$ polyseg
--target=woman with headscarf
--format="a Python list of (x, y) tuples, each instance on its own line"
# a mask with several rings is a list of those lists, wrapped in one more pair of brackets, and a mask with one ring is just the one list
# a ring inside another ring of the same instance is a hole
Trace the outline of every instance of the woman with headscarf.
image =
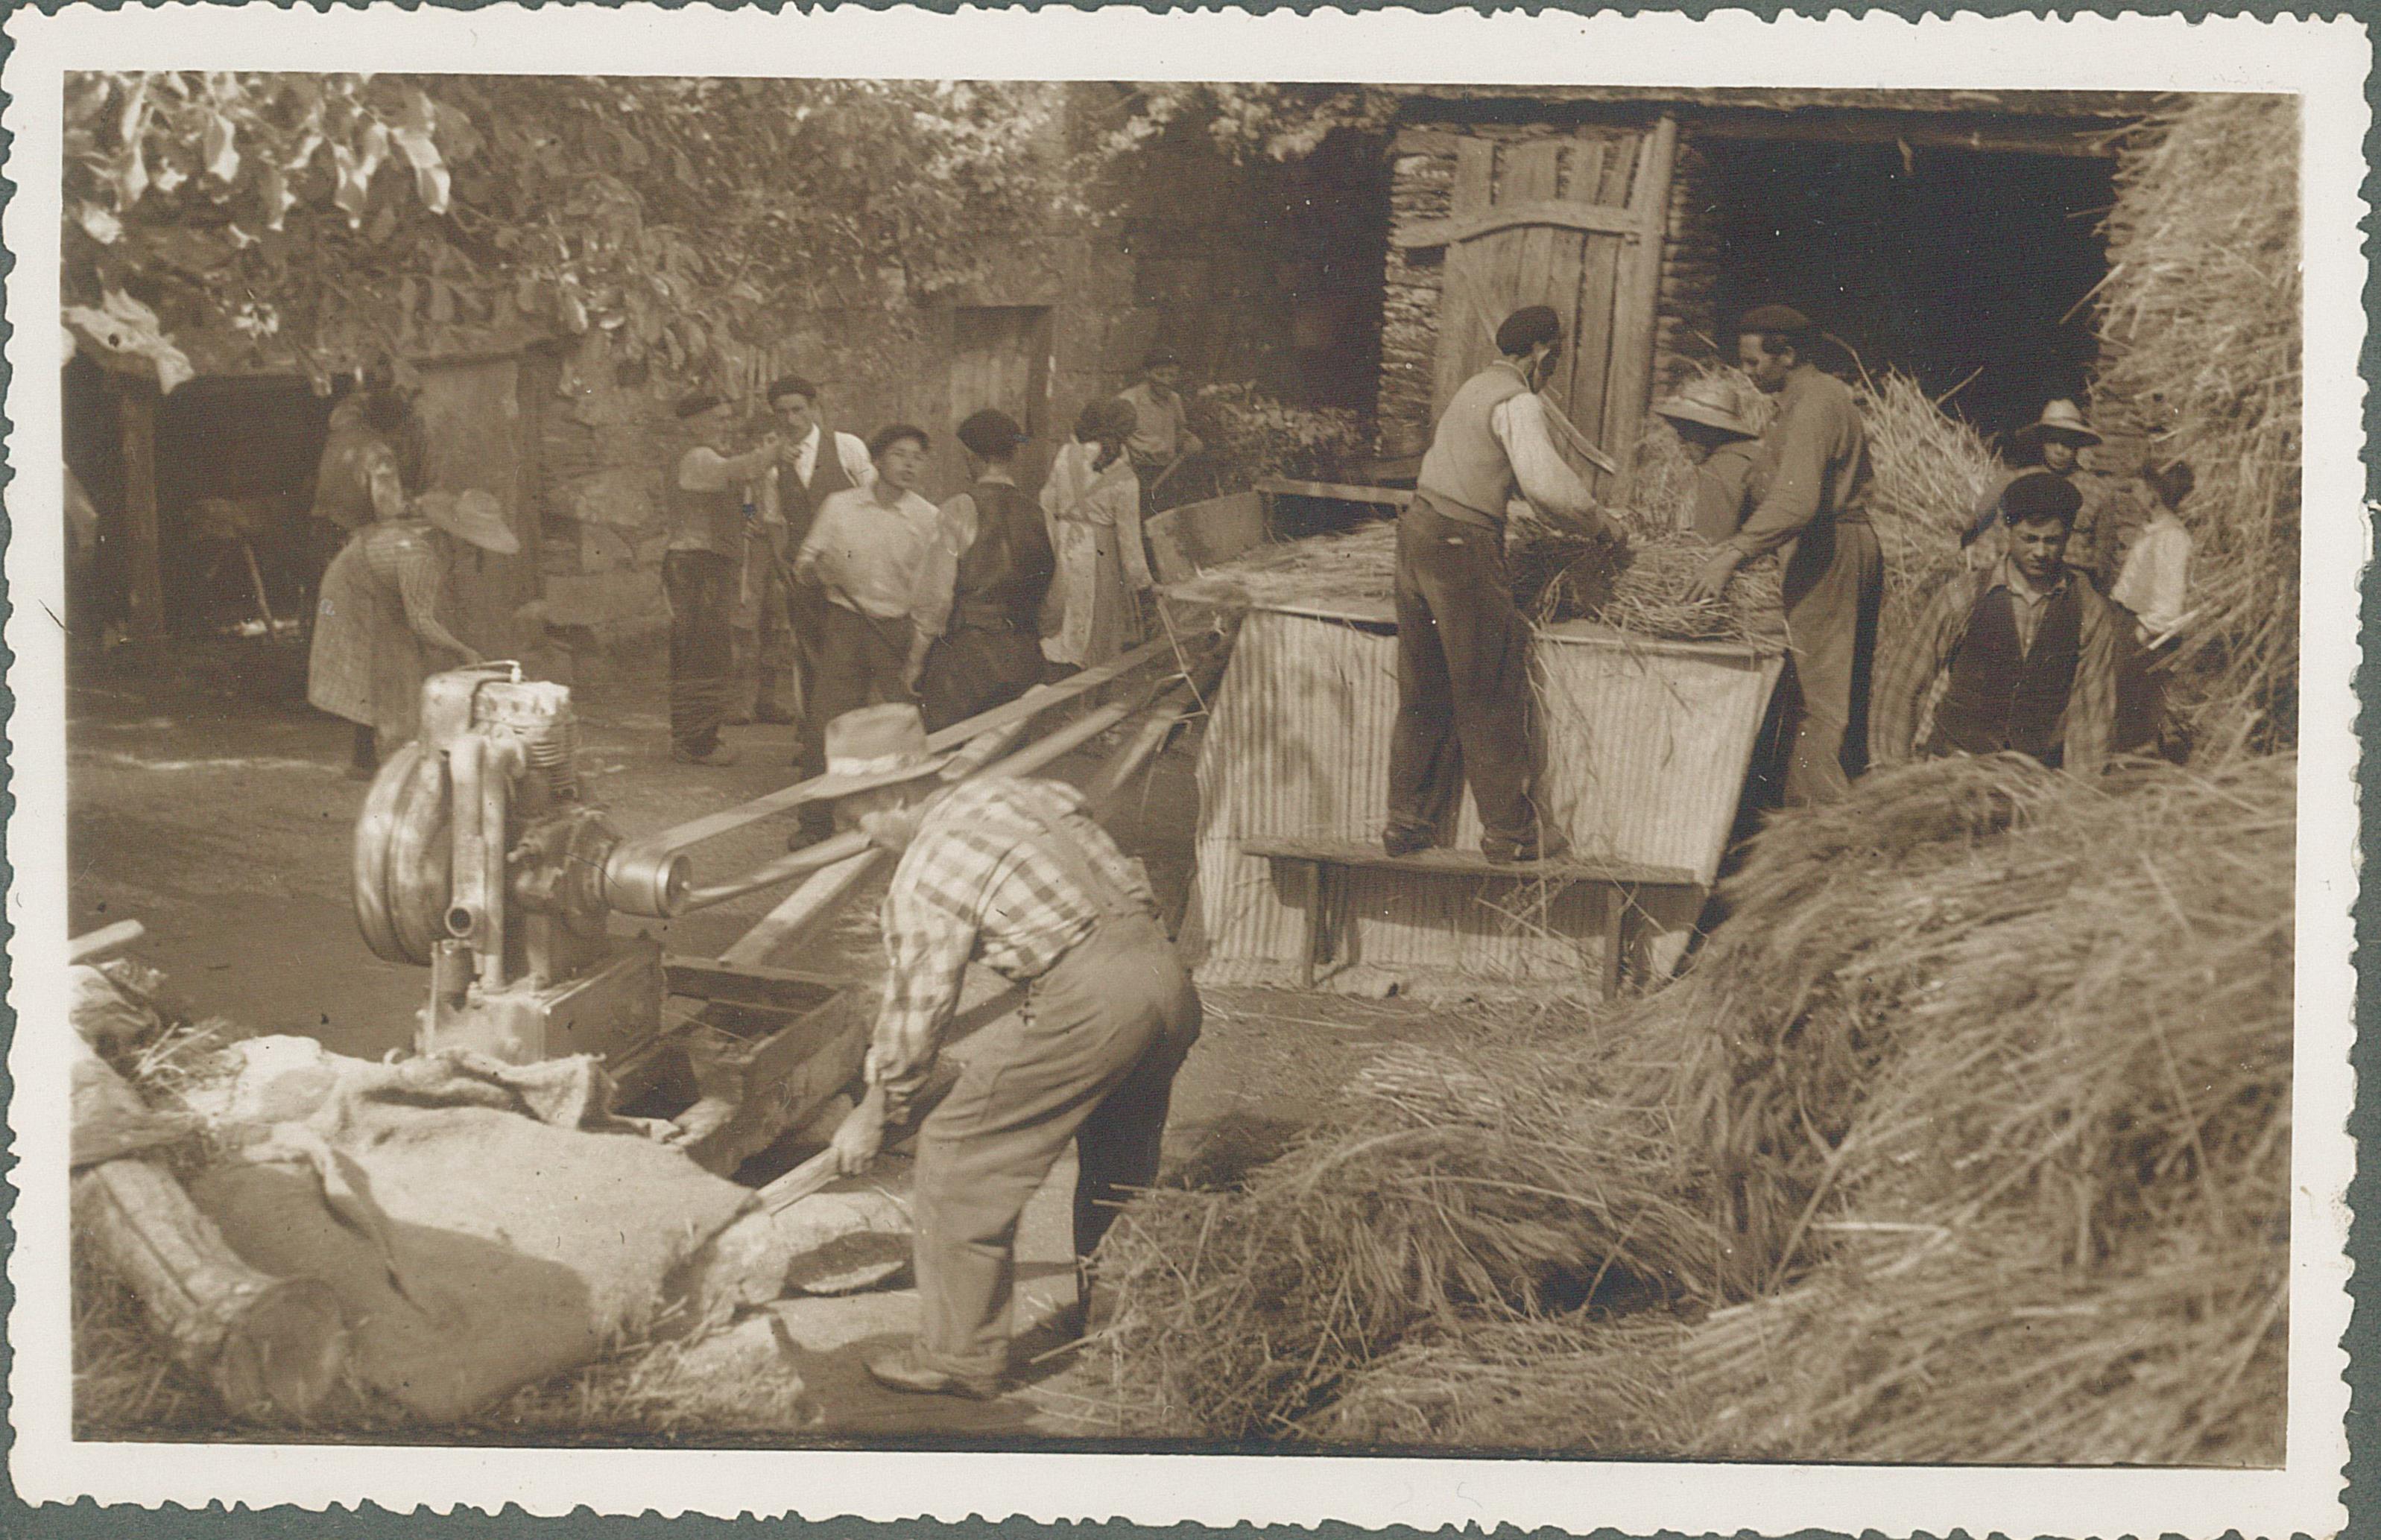
[(478, 489), (461, 493), (429, 492), (397, 517), (364, 527), (343, 548), (324, 575), (310, 658), (309, 703), (356, 724), (350, 774), (364, 780), (375, 772), (381, 754), (417, 734), (422, 682), (432, 673), (454, 665), (446, 655), (478, 663), (482, 656), (456, 637), (445, 616), (454, 561), (466, 545), (500, 554), (517, 554), (520, 546), (494, 496)]
[(1039, 497), (1057, 564), (1044, 623), (1044, 654), (1053, 661), (1077, 668), (1097, 666), (1138, 644), (1142, 629), (1137, 596), (1154, 586), (1142, 538), (1139, 482), (1125, 448), (1138, 419), (1130, 403), (1111, 397), (1086, 405), (1077, 421), (1073, 440), (1060, 449)]

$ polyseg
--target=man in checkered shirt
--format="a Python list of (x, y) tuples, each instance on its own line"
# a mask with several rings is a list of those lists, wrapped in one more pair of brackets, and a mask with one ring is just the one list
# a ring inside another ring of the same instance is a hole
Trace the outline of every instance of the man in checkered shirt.
[(1146, 878), (1091, 818), (1081, 793), (1058, 782), (986, 779), (939, 791), (918, 708), (891, 703), (848, 712), (828, 726), (828, 794), (839, 797), (838, 815), (900, 856), (881, 913), (890, 976), (864, 1067), (869, 1095), (834, 1136), (842, 1171), (859, 1173), (875, 1158), (886, 1122), (900, 1121), (929, 1078), (971, 957), (1031, 988), (1027, 1006), (984, 1030), (949, 1094), (921, 1126), (913, 1196), (922, 1329), (915, 1344), (871, 1358), (870, 1373), (895, 1390), (993, 1397), (1007, 1372), (1019, 1217), (1071, 1138), (1080, 1158), (1072, 1217), (1081, 1309), (1088, 1310), (1088, 1261), (1128, 1192), (1154, 1182), (1173, 1079), (1200, 1031), (1201, 1003), (1159, 923)]

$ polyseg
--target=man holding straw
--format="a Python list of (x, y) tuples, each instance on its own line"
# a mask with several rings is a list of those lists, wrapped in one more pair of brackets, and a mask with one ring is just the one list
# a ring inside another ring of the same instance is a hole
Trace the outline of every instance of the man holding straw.
[(1395, 589), (1399, 708), (1391, 743), (1386, 852), (1409, 855), (1439, 843), (1468, 780), (1484, 825), (1482, 853), (1496, 861), (1532, 861), (1562, 855), (1569, 842), (1546, 823), (1535, 792), (1544, 751), (1531, 688), (1528, 624), (1514, 606), (1505, 559), (1505, 511), (1517, 488), (1543, 512), (1618, 536), (1551, 440), (1547, 404), (1536, 393), (1562, 351), (1561, 324), (1554, 309), (1539, 304), (1512, 312), (1495, 333), (1500, 358), (1459, 386), (1442, 416), (1419, 471), (1416, 495), (1398, 518)]
[(1779, 412), (1764, 441), (1771, 473), (1767, 491), (1734, 537), (1716, 547), (1688, 595), (1693, 600), (1717, 600), (1743, 563), (1779, 551), (1790, 663), (1784, 685), (1782, 726), (1789, 747), (1782, 798), (1789, 806), (1831, 802), (1849, 794), (1850, 777), (1864, 769), (1870, 682), (1883, 589), (1883, 553), (1866, 513), (1870, 471), (1864, 424), (1849, 387), (1808, 360), (1816, 329), (1806, 316), (1784, 305), (1767, 305), (1747, 312), (1739, 325), (1739, 364), (1757, 389), (1780, 397)]

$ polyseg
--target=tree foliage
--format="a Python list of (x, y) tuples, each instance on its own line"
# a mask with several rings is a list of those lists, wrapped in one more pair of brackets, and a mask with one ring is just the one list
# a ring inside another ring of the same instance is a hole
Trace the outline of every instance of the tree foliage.
[(1314, 152), (1335, 130), (1345, 129), (1369, 135), (1384, 134), (1395, 119), (1400, 101), (1395, 92), (1378, 86), (1312, 83), (1141, 82), (1133, 90), (1127, 116), (1104, 147), (1113, 155), (1157, 139), (1177, 124), (1202, 124), (1217, 148), (1236, 161), (1260, 156), (1276, 161), (1297, 160)]
[(859, 286), (930, 293), (973, 277), (986, 254), (1068, 207), (1074, 180), (1061, 146), (1059, 87), (934, 82), (632, 78), (89, 73), (67, 81), (63, 277), (69, 321), (128, 352), (171, 353), (175, 338), (236, 335), (260, 355), (294, 356), (319, 373), (349, 367), (381, 351), (423, 352), (474, 337), (608, 330), (619, 353), (698, 370), (730, 345), (768, 335), (772, 315)]

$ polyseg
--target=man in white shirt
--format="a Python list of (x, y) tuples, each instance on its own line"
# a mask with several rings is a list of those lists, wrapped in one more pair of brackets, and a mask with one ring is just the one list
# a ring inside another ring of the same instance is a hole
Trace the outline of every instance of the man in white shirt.
[[(779, 456), (762, 476), (757, 503), (767, 549), (754, 548), (746, 576), (747, 606), (740, 619), (739, 679), (750, 678), (751, 720), (779, 724), (794, 720), (787, 694), (807, 695), (820, 625), (816, 590), (800, 586), (789, 591), (781, 579), (782, 564), (801, 548), (820, 507), (837, 491), (872, 486), (876, 475), (865, 444), (854, 435), (827, 429), (819, 411), (820, 388), (803, 376), (786, 375), (769, 383), (766, 395), (783, 442)], [(835, 453), (823, 453), (830, 440)]]
[(1484, 821), (1483, 853), (1496, 860), (1524, 861), (1557, 856), (1569, 842), (1546, 823), (1535, 793), (1544, 753), (1529, 681), (1529, 626), (1513, 604), (1504, 554), (1505, 509), (1516, 488), (1542, 511), (1617, 532), (1553, 443), (1544, 399), (1535, 393), (1563, 348), (1559, 319), (1548, 306), (1532, 306), (1512, 313), (1496, 332), (1500, 358), (1459, 387), (1441, 417), (1419, 471), (1417, 495), (1399, 516), (1395, 600), (1398, 630), (1399, 712), (1391, 743), (1389, 814), (1384, 845), (1392, 855), (1410, 855), (1438, 843), (1450, 827), (1467, 780)]
[(1152, 347), (1143, 358), (1142, 381), (1120, 394), (1120, 398), (1134, 406), (1136, 427), (1125, 444), (1142, 490), (1142, 510), (1144, 517), (1158, 510), (1154, 503), (1159, 482), (1171, 467), (1204, 449), (1203, 442), (1189, 429), (1187, 405), (1179, 390), (1181, 369), (1178, 356), (1169, 347)]
[[(873, 701), (910, 702), (927, 651), (949, 621), (958, 544), (941, 511), (915, 490), (923, 477), (931, 442), (923, 429), (897, 423), (879, 430), (868, 445), (875, 475), (871, 487), (844, 490), (824, 500), (791, 565), (794, 582), (815, 594), (820, 623), (798, 768), (803, 780), (824, 772), (824, 726), (836, 717)], [(812, 803), (802, 809), (804, 830), (822, 837), (832, 831), (829, 806)]]

